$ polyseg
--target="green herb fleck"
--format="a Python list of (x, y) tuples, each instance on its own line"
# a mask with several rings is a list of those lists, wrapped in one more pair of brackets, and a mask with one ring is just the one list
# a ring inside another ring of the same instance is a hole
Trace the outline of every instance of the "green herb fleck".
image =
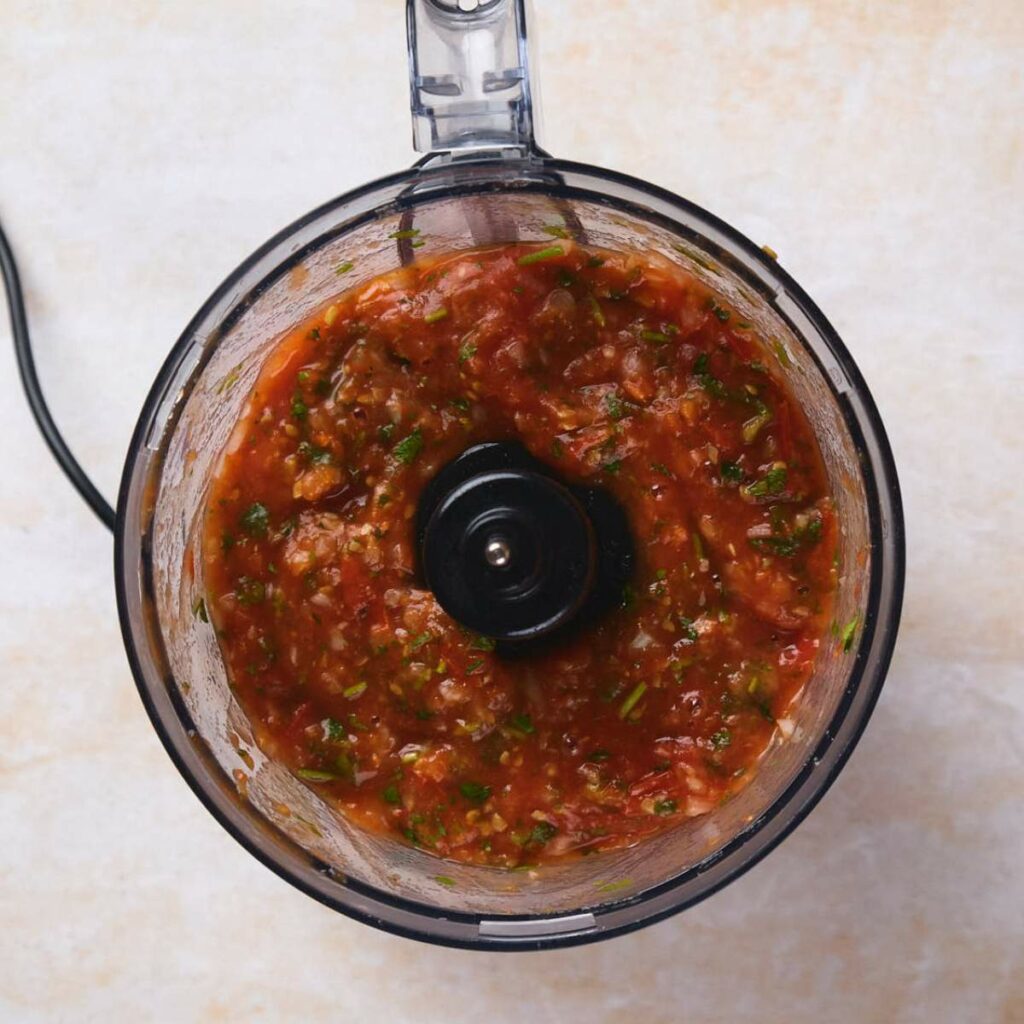
[(781, 366), (787, 369), (792, 367), (792, 361), (787, 350), (780, 340), (773, 339), (772, 343), (772, 348)]
[(640, 682), (633, 689), (620, 706), (618, 713), (620, 719), (625, 720), (630, 716), (644, 695), (647, 689), (646, 683)]
[(694, 621), (688, 617), (681, 615), (678, 618), (682, 631), (684, 641), (689, 644), (695, 643), (699, 638), (699, 634), (694, 625)]
[(676, 813), (677, 809), (677, 802), (672, 799), (658, 799), (654, 805), (654, 811), (656, 815), (665, 816)]
[(430, 632), (425, 632), (418, 635), (412, 642), (410, 646), (410, 651), (416, 651), (425, 645), (431, 642), (434, 638)]
[(640, 337), (644, 340), (656, 344), (662, 344), (666, 343), (670, 340), (668, 335), (664, 332), (645, 329), (640, 332)]
[(316, 769), (307, 769), (303, 768), (296, 771), (297, 776), (307, 781), (316, 782), (321, 782), (338, 781), (343, 777), (334, 773)]
[(589, 305), (594, 321), (598, 327), (602, 327), (606, 326), (606, 319), (598, 301), (594, 296), (590, 296), (589, 301)]
[(382, 791), (382, 797), (385, 802), (392, 805), (398, 805), (401, 801), (401, 797), (397, 785), (391, 784)]
[(845, 654), (851, 651), (859, 621), (859, 616), (855, 616), (846, 624), (841, 633), (841, 639), (842, 649)]
[(713, 745), (716, 750), (723, 750), (731, 744), (732, 738), (728, 729), (723, 728), (715, 732), (710, 738)]
[(619, 891), (630, 887), (635, 883), (630, 879), (621, 879), (623, 880), (611, 881), (596, 885), (596, 891), (602, 893), (609, 893)]
[(456, 884), (455, 880), (449, 876), (443, 875), (436, 875), (435, 880), (442, 885), (449, 887), (454, 887)]
[(338, 264), (335, 268), (335, 274), (340, 276), (350, 272), (354, 267), (354, 262), (348, 260)]
[(787, 478), (787, 469), (785, 465), (779, 465), (774, 467), (762, 478), (746, 488), (746, 493), (755, 497), (761, 497), (779, 494), (785, 489)]
[(249, 606), (262, 602), (265, 597), (266, 589), (263, 582), (246, 576), (242, 576), (237, 579), (235, 591), (236, 597), (240, 605)]
[(550, 260), (564, 255), (563, 247), (558, 245), (554, 245), (522, 255), (517, 260), (518, 266), (526, 266), (541, 262)]
[(565, 228), (560, 225), (547, 225), (541, 229), (543, 232), (553, 237), (564, 239), (568, 239), (569, 235)]
[(511, 725), (517, 730), (526, 734), (531, 734), (535, 732), (535, 728), (532, 722), (531, 716), (527, 713), (518, 713), (511, 716), (510, 721)]
[(470, 342), (463, 342), (460, 346), (458, 352), (458, 360), (461, 365), (474, 357), (477, 351), (477, 346)]
[(726, 482), (735, 483), (742, 482), (744, 475), (743, 471), (738, 463), (730, 461), (722, 461), (720, 468), (721, 479)]
[(262, 537), (267, 534), (269, 523), (269, 512), (265, 505), (259, 502), (253, 502), (240, 517), (240, 524), (245, 531), (253, 536)]
[(342, 724), (333, 718), (327, 718), (321, 723), (325, 733), (326, 738), (332, 741), (339, 741), (346, 739), (346, 734)]
[(420, 234), (420, 229), (406, 229), (404, 230), (397, 230), (389, 234), (388, 238), (397, 239), (407, 239), (414, 238)]
[(539, 845), (544, 845), (552, 839), (557, 833), (558, 828), (549, 822), (541, 821), (536, 824), (531, 831), (527, 841)]
[(703, 561), (705, 557), (705, 552), (702, 538), (698, 531), (694, 531), (691, 536), (695, 556), (698, 561)]
[(301, 420), (305, 419), (308, 414), (309, 409), (302, 396), (296, 392), (291, 404), (291, 415), (295, 418)]
[(193, 601), (192, 609), (192, 613), (194, 617), (199, 619), (202, 623), (209, 623), (209, 618), (204, 598), (200, 596)]
[(714, 397), (721, 399), (727, 397), (727, 391), (722, 382), (708, 372), (709, 358), (707, 353), (702, 353), (695, 361), (693, 369), (695, 378), (700, 387)]
[(742, 427), (743, 440), (747, 444), (753, 443), (762, 428), (770, 423), (772, 419), (771, 411), (766, 404), (759, 400), (755, 402), (756, 412), (754, 416), (745, 421)]
[(393, 447), (393, 454), (398, 461), (406, 465), (410, 464), (415, 460), (422, 450), (424, 442), (421, 430), (418, 428)]
[(425, 323), (430, 324), (440, 321), (448, 316), (448, 312), (447, 308), (442, 306), (426, 314), (423, 319), (424, 319)]
[(355, 684), (343, 690), (342, 695), (349, 700), (354, 700), (359, 698), (367, 689), (367, 683), (363, 681)]
[(604, 403), (611, 419), (615, 421), (621, 420), (626, 415), (626, 407), (616, 392), (613, 391), (606, 394), (604, 399)]
[(496, 645), (494, 639), (481, 635), (477, 635), (470, 644), (471, 649), (479, 650), (489, 652), (494, 651)]
[(473, 803), (482, 804), (488, 799), (491, 794), (491, 787), (472, 781), (466, 781), (459, 784), (459, 790), (463, 797)]
[(485, 663), (483, 658), (477, 658), (469, 662), (466, 667), (466, 674), (474, 674), (482, 668)]

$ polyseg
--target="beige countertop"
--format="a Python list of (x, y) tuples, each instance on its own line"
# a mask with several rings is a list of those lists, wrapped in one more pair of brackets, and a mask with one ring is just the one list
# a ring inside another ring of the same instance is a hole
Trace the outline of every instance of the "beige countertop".
[[(1024, 1020), (1024, 482), (1024, 157), (1022, 153), (1024, 6), (1017, 0), (832, 0), (538, 0), (537, 22), (547, 149), (650, 179), (716, 212), (758, 242), (768, 242), (833, 321), (867, 377), (888, 427), (904, 486), (910, 563), (903, 626), (889, 680), (869, 728), (841, 777), (809, 819), (761, 865), (697, 908), (632, 936), (568, 951), (500, 956), (439, 949), (392, 937), (342, 918), (296, 892), (248, 856), (199, 805), (164, 753), (140, 705), (122, 649), (114, 606), (110, 540), (65, 484), (34, 431), (17, 386), (6, 321), (0, 331), (0, 1019), (12, 1021), (399, 1021), (718, 1022), (815, 1021), (1010, 1022)], [(277, 229), (326, 198), (411, 162), (401, 0), (38, 3), (0, 0), (0, 215), (21, 260), (42, 379), (78, 456), (112, 496), (134, 419), (159, 363), (189, 317), (226, 273)]]

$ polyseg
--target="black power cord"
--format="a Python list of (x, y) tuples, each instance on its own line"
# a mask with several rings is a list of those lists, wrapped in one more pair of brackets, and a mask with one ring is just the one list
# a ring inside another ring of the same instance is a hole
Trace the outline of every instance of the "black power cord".
[(0, 262), (7, 298), (17, 364), (30, 409), (42, 435), (53, 456), (77, 492), (107, 528), (113, 532), (116, 520), (116, 513), (92, 482), (70, 451), (53, 418), (42, 392), (33, 357), (24, 300), (15, 258), (0, 224)]

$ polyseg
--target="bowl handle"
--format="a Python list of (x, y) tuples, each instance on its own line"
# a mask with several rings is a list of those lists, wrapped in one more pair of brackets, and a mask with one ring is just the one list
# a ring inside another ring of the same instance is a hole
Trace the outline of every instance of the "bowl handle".
[(535, 140), (526, 22), (526, 0), (407, 0), (407, 33), (414, 148), (419, 152), (450, 159), (459, 156), (479, 156), (497, 151), (523, 157), (539, 152)]

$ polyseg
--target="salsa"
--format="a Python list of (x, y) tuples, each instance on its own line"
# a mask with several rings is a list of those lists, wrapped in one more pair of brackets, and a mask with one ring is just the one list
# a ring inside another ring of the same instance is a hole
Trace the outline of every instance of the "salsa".
[[(660, 257), (589, 249), (564, 238), (553, 245), (515, 244), (426, 259), (349, 291), (277, 343), (256, 383), (212, 481), (202, 536), (206, 600), (234, 689), (263, 751), (284, 763), (355, 823), (460, 861), (509, 867), (630, 845), (690, 817), (710, 812), (750, 778), (775, 732), (791, 729), (788, 708), (810, 676), (830, 620), (838, 527), (816, 438), (783, 381), (778, 356), (706, 285)], [(515, 439), (567, 481), (607, 488), (629, 517), (636, 549), (635, 570), (618, 607), (581, 633), (527, 658), (504, 659), (491, 638), (470, 633), (447, 615), (415, 576), (414, 525), (419, 494), (440, 468), (473, 444)]]

